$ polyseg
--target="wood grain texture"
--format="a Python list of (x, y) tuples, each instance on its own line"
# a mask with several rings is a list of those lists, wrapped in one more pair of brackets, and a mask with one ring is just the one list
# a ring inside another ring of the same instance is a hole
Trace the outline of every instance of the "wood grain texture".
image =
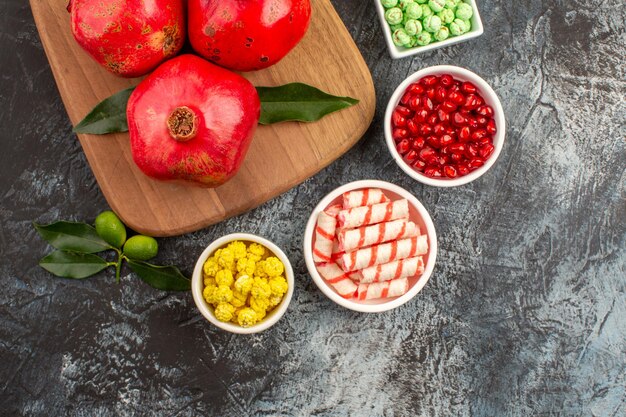
[[(240, 171), (231, 181), (215, 189), (204, 189), (191, 185), (160, 182), (145, 176), (133, 163), (127, 134), (114, 134), (103, 136), (79, 135), (79, 139), (95, 176), (109, 204), (132, 229), (155, 236), (168, 236), (181, 234), (202, 228), (253, 208), (282, 193), (313, 175), (350, 149), (362, 136), (373, 118), (375, 106), (374, 86), (368, 68), (353, 41), (329, 0), (312, 0), (313, 15), (310, 27), (302, 42), (277, 65), (262, 71), (244, 74), (256, 86), (273, 86), (296, 81), (307, 83), (335, 95), (356, 97), (361, 101), (358, 105), (331, 115), (315, 123), (285, 123), (259, 127)], [(129, 80), (115, 77), (102, 68), (80, 48), (71, 35), (68, 14), (65, 9), (66, 0), (30, 0), (31, 8), (60, 93), (72, 123), (76, 124), (99, 102), (119, 90), (138, 83), (139, 79)]]

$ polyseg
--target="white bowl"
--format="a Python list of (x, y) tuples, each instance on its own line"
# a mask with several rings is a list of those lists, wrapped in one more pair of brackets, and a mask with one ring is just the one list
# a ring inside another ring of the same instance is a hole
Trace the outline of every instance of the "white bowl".
[[(387, 182), (375, 180), (363, 180), (346, 184), (332, 191), (320, 201), (311, 214), (305, 230), (303, 247), (306, 266), (314, 282), (323, 293), (334, 302), (344, 307), (355, 311), (372, 313), (390, 310), (398, 307), (407, 302), (420, 292), (429, 279), (433, 271), (436, 259), (437, 249), (437, 239), (434, 225), (430, 216), (427, 211), (417, 198), (403, 188)], [(368, 300), (346, 299), (342, 297), (322, 278), (317, 270), (312, 253), (313, 234), (319, 213), (341, 197), (344, 192), (361, 189), (364, 188), (379, 188), (385, 191), (388, 196), (393, 199), (400, 198), (405, 198), (409, 201), (410, 219), (420, 227), (420, 232), (428, 234), (429, 252), (424, 256), (425, 262), (425, 269), (422, 275), (418, 277), (410, 277), (409, 282), (409, 291), (400, 297)]]
[[(204, 317), (216, 326), (222, 329), (233, 333), (244, 334), (258, 333), (267, 329), (276, 323), (285, 313), (292, 297), (294, 289), (294, 277), (293, 270), (288, 258), (281, 249), (268, 240), (252, 234), (242, 233), (234, 233), (222, 237), (214, 241), (203, 251), (198, 260), (194, 269), (191, 283), (194, 302)], [(235, 240), (242, 241), (259, 243), (275, 255), (284, 264), (286, 279), (288, 283), (288, 290), (280, 304), (273, 309), (261, 322), (249, 327), (242, 327), (233, 323), (220, 321), (215, 317), (213, 309), (204, 299), (202, 294), (204, 289), (203, 270), (203, 266), (206, 260), (219, 248)]]
[[(452, 187), (466, 184), (478, 178), (488, 171), (496, 161), (503, 148), (506, 128), (503, 108), (497, 95), (486, 81), (473, 72), (461, 67), (446, 65), (428, 67), (414, 73), (404, 80), (395, 90), (388, 103), (384, 119), (384, 132), (388, 148), (395, 161), (404, 172), (419, 182), (429, 185), (441, 187)], [(483, 166), (461, 177), (451, 179), (446, 177), (436, 178), (429, 177), (419, 172), (406, 163), (397, 150), (392, 134), (391, 118), (394, 110), (409, 85), (428, 75), (440, 75), (449, 74), (454, 78), (463, 81), (470, 81), (477, 87), (486, 104), (493, 108), (497, 131), (493, 138), (494, 152), (487, 160)]]
[(436, 41), (424, 46), (416, 46), (412, 48), (399, 47), (394, 44), (392, 37), (392, 31), (384, 16), (385, 10), (380, 1), (381, 0), (374, 0), (390, 55), (394, 59), (402, 58), (413, 55), (466, 41), (483, 35), (484, 29), (475, 0), (465, 0), (464, 2), (471, 5), (474, 13), (470, 19), (472, 27), (470, 31), (462, 35), (450, 37), (443, 41)]

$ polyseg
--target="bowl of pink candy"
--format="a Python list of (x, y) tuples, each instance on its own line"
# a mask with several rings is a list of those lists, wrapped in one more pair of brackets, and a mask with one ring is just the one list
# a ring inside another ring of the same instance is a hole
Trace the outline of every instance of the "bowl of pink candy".
[(383, 181), (366, 180), (349, 183), (336, 189), (323, 198), (313, 211), (306, 226), (304, 241), (304, 256), (309, 273), (320, 290), (334, 302), (349, 309), (361, 312), (380, 312), (394, 309), (409, 301), (424, 287), (433, 271), (437, 252), (437, 239), (434, 225), (428, 212), (415, 196), (399, 186)]

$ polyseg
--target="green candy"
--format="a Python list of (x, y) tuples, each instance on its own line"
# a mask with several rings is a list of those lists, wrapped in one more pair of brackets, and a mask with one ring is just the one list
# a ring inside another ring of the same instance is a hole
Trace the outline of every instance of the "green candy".
[(417, 36), (416, 40), (416, 44), (422, 46), (428, 45), (432, 41), (432, 37), (430, 33), (426, 32), (422, 32)]
[(446, 0), (445, 6), (446, 8), (451, 10), (455, 10), (459, 1), (453, 0)]
[(404, 25), (400, 24), (396, 24), (398, 25), (390, 25), (391, 31), (393, 32), (399, 29), (403, 29), (404, 27)]
[(443, 26), (434, 34), (434, 38), (438, 41), (442, 41), (447, 39), (449, 37), (450, 33), (448, 27)]
[(441, 20), (443, 24), (448, 24), (452, 22), (455, 18), (455, 14), (452, 10), (448, 9), (444, 9), (438, 13), (437, 14), (437, 15)]
[(393, 7), (395, 8), (388, 9), (385, 13), (385, 18), (387, 22), (391, 25), (401, 24), (403, 17), (403, 13), (401, 9), (397, 7)]
[(423, 20), (423, 26), (426, 31), (433, 33), (437, 32), (441, 27), (442, 22), (440, 18), (436, 15), (432, 15), (427, 17)]
[(405, 15), (410, 19), (419, 19), (422, 15), (422, 10), (421, 6), (415, 3), (410, 3), (412, 4), (408, 5), (405, 11)]
[(423, 4), (427, 3), (428, 0), (414, 0), (419, 4)]
[(455, 19), (449, 26), (450, 33), (455, 36), (461, 35), (469, 30), (467, 26), (466, 22), (460, 19)]
[(411, 43), (411, 38), (404, 29), (399, 29), (395, 31), (394, 32), (392, 36), (393, 41), (396, 46), (406, 46)]
[(429, 7), (431, 8), (433, 12), (439, 12), (444, 9), (446, 1), (444, 0), (429, 0), (428, 3)]
[(470, 5), (465, 3), (462, 3), (457, 6), (456, 11), (455, 13), (457, 18), (464, 20), (467, 20), (471, 18), (473, 14), (473, 10), (471, 6)]
[(423, 4), (421, 5), (422, 9), (422, 18), (425, 18), (434, 14), (431, 8), (426, 4)]
[(399, 0), (398, 5), (398, 7), (402, 9), (403, 11), (411, 4), (415, 2), (412, 0)]
[(422, 25), (420, 21), (411, 19), (406, 22), (404, 28), (407, 34), (414, 36), (422, 32)]
[(390, 8), (394, 7), (398, 4), (398, 0), (381, 0), (381, 4), (386, 8)]

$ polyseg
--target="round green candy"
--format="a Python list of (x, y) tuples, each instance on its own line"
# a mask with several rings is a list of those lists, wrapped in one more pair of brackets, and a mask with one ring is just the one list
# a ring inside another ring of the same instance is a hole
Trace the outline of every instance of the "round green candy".
[(381, 5), (382, 3), (383, 7), (388, 8), (396, 7), (398, 3), (398, 0), (381, 0)]
[(422, 10), (421, 6), (415, 3), (410, 3), (412, 4), (408, 5), (405, 11), (405, 15), (410, 19), (419, 19), (422, 15)]
[(446, 0), (445, 4), (445, 8), (449, 9), (454, 11), (456, 9), (458, 2), (459, 1), (453, 0)]
[(450, 33), (450, 32), (448, 28), (449, 27), (443, 26), (434, 34), (434, 38), (438, 41), (442, 41), (447, 39), (449, 37)]
[(407, 34), (414, 36), (422, 32), (422, 25), (420, 21), (412, 19), (409, 19), (405, 24), (404, 28)]
[(468, 31), (467, 27), (466, 22), (460, 19), (455, 19), (449, 26), (450, 33), (455, 36), (461, 35), (462, 34)]
[(433, 15), (433, 12), (431, 8), (426, 4), (423, 4), (421, 5), (422, 9), (422, 18), (425, 18), (431, 15)]
[(397, 7), (393, 7), (395, 8), (388, 9), (385, 13), (385, 18), (387, 22), (391, 25), (401, 24), (403, 17), (403, 13), (401, 9)]
[(390, 26), (392, 33), (397, 30), (399, 29), (403, 29), (404, 27), (404, 25), (402, 24), (399, 24), (395, 25), (390, 25)]
[(407, 46), (411, 41), (411, 36), (407, 34), (407, 32), (403, 29), (399, 29), (395, 31), (394, 32), (392, 36), (393, 41), (396, 46)]
[(417, 36), (416, 40), (416, 44), (422, 46), (428, 45), (432, 41), (432, 37), (430, 33), (426, 32), (422, 32)]
[(414, 0), (419, 4), (424, 4), (428, 2), (428, 0)]
[(429, 0), (428, 3), (429, 7), (431, 8), (433, 12), (439, 12), (444, 9), (445, 5), (445, 0)]
[(467, 20), (471, 18), (473, 14), (473, 10), (471, 6), (469, 4), (465, 3), (460, 3), (457, 7), (455, 13), (456, 17), (463, 20)]
[(436, 15), (432, 15), (427, 17), (423, 20), (423, 26), (426, 31), (433, 33), (437, 32), (441, 27), (442, 23), (441, 19)]
[(411, 4), (415, 2), (412, 0), (399, 0), (398, 5), (398, 7), (402, 9), (403, 11)]
[(448, 9), (444, 9), (438, 13), (437, 14), (437, 15), (441, 20), (443, 24), (448, 24), (452, 22), (455, 18), (455, 14), (452, 10)]

